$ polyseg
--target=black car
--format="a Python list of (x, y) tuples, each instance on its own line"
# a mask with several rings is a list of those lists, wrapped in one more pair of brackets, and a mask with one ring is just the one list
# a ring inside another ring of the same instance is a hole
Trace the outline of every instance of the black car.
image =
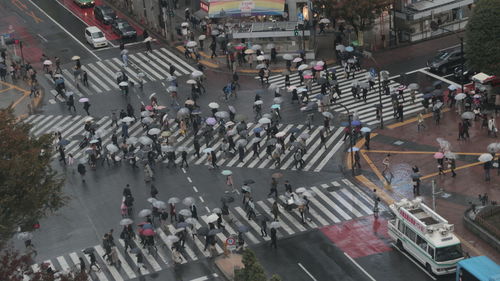
[(111, 7), (103, 5), (104, 6), (95, 6), (94, 9), (94, 15), (96, 19), (106, 25), (112, 24), (113, 22), (117, 17), (116, 13), (115, 12)]
[[(480, 72), (478, 72), (476, 71), (471, 69), (466, 66), (464, 66), (464, 71), (463, 71), (462, 70), (462, 66), (459, 66), (454, 69), (454, 75), (455, 79), (459, 80), (463, 78), (463, 83), (464, 82), (467, 82), (472, 80), (472, 76)], [(462, 76), (462, 72), (463, 72), (463, 77)]]
[(463, 58), (460, 49), (456, 49), (454, 50), (446, 50), (441, 52), (434, 58), (427, 62), (427, 66), (429, 67), (432, 72), (437, 72), (442, 74), (446, 74), (457, 66), (461, 65)]
[(137, 37), (137, 31), (124, 19), (118, 18), (117, 17), (112, 24), (112, 28), (114, 32), (122, 38), (132, 38), (136, 39)]

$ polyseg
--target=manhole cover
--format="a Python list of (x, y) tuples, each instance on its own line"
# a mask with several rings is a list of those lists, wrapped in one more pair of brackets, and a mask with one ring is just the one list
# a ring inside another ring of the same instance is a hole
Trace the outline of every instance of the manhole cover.
[(396, 140), (393, 144), (397, 145), (401, 145), (405, 143), (404, 142), (399, 140), (397, 142)]

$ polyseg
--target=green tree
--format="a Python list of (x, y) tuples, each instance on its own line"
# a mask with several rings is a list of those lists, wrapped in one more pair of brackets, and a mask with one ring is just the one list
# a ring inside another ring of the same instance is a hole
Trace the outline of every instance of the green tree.
[(466, 62), (469, 67), (478, 71), (484, 72), (490, 75), (500, 75), (500, 15), (500, 1), (496, 0), (480, 0), (476, 3), (466, 28), (465, 37), (465, 52)]
[(14, 115), (12, 109), (0, 109), (0, 231), (0, 247), (21, 227), (22, 231), (30, 231), (35, 223), (41, 218), (63, 206), (68, 198), (62, 193), (63, 181), (51, 167), (51, 158), (53, 154), (52, 141), (52, 135), (43, 135), (39, 137), (34, 137), (29, 134), (30, 124), (19, 122)]
[(270, 281), (282, 281), (281, 277), (275, 274), (271, 277)]
[[(40, 271), (36, 272), (33, 272), (31, 266), (34, 262), (30, 256), (22, 254), (10, 248), (7, 248), (0, 252), (0, 280), (18, 281), (22, 281), (24, 276), (28, 276), (30, 281), (53, 281), (54, 277), (47, 273), (47, 265), (43, 264), (40, 267)], [(58, 274), (60, 281), (88, 281), (88, 275), (84, 272), (75, 271), (73, 272), (66, 272)]]
[(391, 2), (386, 0), (340, 0), (328, 3), (325, 7), (332, 7), (327, 10), (332, 12), (334, 17), (345, 19), (347, 23), (353, 26), (354, 30), (358, 36), (363, 31), (369, 30), (371, 28), (374, 21), (380, 14)]
[[(244, 264), (244, 268), (235, 271), (235, 281), (266, 281), (267, 279), (265, 272), (261, 264), (258, 262), (254, 252), (247, 248), (243, 251), (242, 263)], [(274, 274), (270, 281), (281, 281), (280, 277)]]

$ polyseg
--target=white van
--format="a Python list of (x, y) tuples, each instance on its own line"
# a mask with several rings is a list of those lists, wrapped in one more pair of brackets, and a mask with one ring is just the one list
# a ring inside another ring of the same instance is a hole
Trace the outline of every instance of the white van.
[(94, 47), (95, 48), (104, 47), (108, 45), (108, 42), (104, 34), (98, 27), (94, 26), (90, 26), (85, 29), (85, 37), (88, 43)]

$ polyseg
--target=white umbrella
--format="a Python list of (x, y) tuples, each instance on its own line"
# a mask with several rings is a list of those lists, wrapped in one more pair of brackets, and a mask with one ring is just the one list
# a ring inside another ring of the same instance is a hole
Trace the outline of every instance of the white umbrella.
[(208, 148), (206, 148), (202, 151), (205, 153), (210, 153), (214, 151), (214, 149), (210, 147)]
[(253, 103), (256, 105), (262, 105), (263, 103), (263, 101), (262, 100), (258, 100)]
[(126, 116), (128, 117), (124, 117), (122, 120), (121, 118), (122, 122), (128, 123), (134, 121), (134, 118), (133, 118), (129, 116)]
[(154, 39), (153, 38), (149, 36), (142, 41), (144, 42), (150, 42)]
[(94, 120), (94, 118), (90, 116), (89, 116), (85, 118), (84, 121), (85, 122), (90, 122)]
[(173, 197), (171, 198), (167, 201), (169, 204), (176, 204), (180, 202), (180, 199), (176, 197)]
[(279, 228), (281, 227), (281, 223), (278, 221), (274, 221), (272, 222), (271, 222), (269, 226), (271, 227), (269, 228)]
[(246, 54), (251, 54), (255, 53), (255, 51), (251, 49), (247, 49), (243, 52)]
[(316, 62), (316, 65), (319, 66), (324, 66), (325, 64), (325, 62), (321, 61)]
[(206, 36), (204, 35), (200, 35), (198, 38), (198, 40), (205, 40), (206, 38)]
[(297, 58), (294, 58), (292, 62), (297, 63), (297, 62), (301, 62), (303, 59), (299, 57), (295, 57)]
[(265, 60), (265, 56), (263, 55), (259, 55), (258, 57), (257, 55), (257, 60), (261, 61), (264, 60)]
[(340, 44), (335, 47), (337, 51), (343, 52), (344, 51), (346, 47), (343, 45)]
[(133, 220), (129, 218), (125, 218), (121, 220), (120, 223), (121, 226), (129, 225), (133, 223)]
[(175, 243), (179, 241), (179, 237), (175, 235), (168, 235), (166, 238), (167, 241), (171, 244)]
[(194, 80), (192, 79), (191, 79), (190, 79), (185, 82), (188, 84), (194, 85), (198, 83)]
[(251, 49), (256, 51), (257, 50), (263, 49), (262, 48), (262, 46), (257, 44), (255, 46), (254, 44), (251, 48)]
[(197, 42), (195, 41), (189, 41), (186, 43), (186, 47), (191, 48), (195, 47), (197, 46)]
[(156, 135), (160, 134), (161, 130), (158, 128), (152, 128), (148, 131), (148, 135)]
[(149, 111), (143, 111), (140, 113), (142, 117), (148, 117), (152, 115), (153, 113)]
[(192, 72), (191, 75), (193, 78), (197, 78), (203, 76), (203, 73), (200, 71), (196, 70)]
[(179, 211), (179, 214), (185, 217), (190, 217), (192, 216), (192, 212), (190, 210), (186, 209), (183, 209)]
[(277, 133), (274, 135), (278, 138), (284, 137), (286, 134), (287, 133), (282, 131)]
[(288, 60), (293, 60), (293, 56), (290, 54), (284, 54), (283, 57), (283, 59)]
[(212, 223), (217, 221), (219, 217), (218, 216), (217, 214), (212, 214), (210, 215), (206, 218), (209, 223)]
[(149, 145), (153, 143), (153, 140), (150, 138), (146, 136), (141, 136), (138, 140), (141, 144), (145, 145)]
[(128, 82), (124, 81), (123, 81), (118, 84), (121, 88), (122, 87), (128, 86)]
[(152, 211), (149, 209), (144, 209), (142, 210), (138, 213), (139, 218), (140, 217), (144, 217), (148, 216), (152, 214)]
[(408, 85), (408, 88), (411, 90), (415, 90), (419, 89), (419, 85), (416, 83), (412, 83)]
[(330, 23), (330, 20), (326, 18), (322, 18), (319, 22), (321, 23), (328, 24)]
[(112, 144), (108, 144), (106, 147), (107, 150), (112, 153), (117, 153), (115, 152), (119, 151), (119, 149), (116, 145)]
[(188, 27), (189, 25), (189, 23), (188, 22), (185, 22), (181, 23), (181, 26), (184, 27)]
[(45, 60), (43, 63), (43, 65), (48, 65), (46, 66), (51, 65), (52, 65), (52, 62), (49, 60)]
[(299, 194), (300, 194), (306, 191), (306, 188), (302, 187), (298, 187), (300, 188), (297, 188), (295, 192)]
[(167, 207), (166, 203), (163, 201), (158, 200), (152, 203), (152, 204), (155, 208), (162, 209), (166, 209)]
[(371, 132), (371, 129), (367, 127), (362, 127), (360, 131), (366, 133)]
[(268, 89), (273, 90), (279, 87), (279, 85), (275, 83), (273, 83), (269, 85)]
[(268, 118), (262, 118), (258, 120), (259, 124), (270, 124), (271, 122), (272, 121)]
[(483, 155), (482, 153), (478, 159), (481, 162), (487, 162), (492, 160), (493, 158), (493, 156), (492, 155), (488, 153), (484, 153)]
[(492, 143), (488, 145), (487, 148), (488, 151), (493, 153), (498, 151), (500, 148), (500, 143)]
[(457, 87), (454, 85), (449, 85), (448, 88), (451, 92), (452, 91), (457, 90)]
[(138, 141), (139, 140), (135, 137), (129, 137), (128, 139), (127, 137), (126, 144), (132, 145), (135, 145)]
[(465, 93), (460, 93), (456, 95), (455, 94), (455, 99), (457, 100), (461, 100), (465, 99), (466, 95)]
[(258, 64), (256, 67), (256, 69), (260, 69), (258, 70), (262, 69), (267, 68), (266, 64), (260, 63), (262, 64)]
[(299, 71), (302, 71), (309, 68), (310, 66), (306, 64), (301, 64), (298, 68)]
[(177, 78), (178, 77), (171, 75), (173, 76), (167, 77), (167, 79), (170, 83), (171, 82), (176, 80)]
[(217, 109), (219, 108), (219, 104), (215, 102), (212, 102), (208, 104), (208, 107), (213, 109)]
[(211, 211), (216, 214), (221, 214), (222, 212), (223, 211), (219, 208), (215, 208)]
[(33, 238), (33, 234), (30, 232), (21, 232), (16, 235), (16, 237), (20, 240), (31, 240)]
[(177, 87), (173, 86), (169, 86), (167, 89), (168, 92), (176, 92), (177, 91)]
[(275, 44), (271, 43), (270, 43), (268, 44), (267, 44), (265, 48), (269, 50), (275, 48)]
[(72, 57), (71, 60), (75, 61), (80, 59), (80, 57), (75, 55), (75, 56)]
[(195, 199), (192, 197), (187, 197), (183, 199), (182, 202), (184, 205), (189, 206), (190, 206), (195, 203)]
[(87, 98), (80, 98), (79, 101), (81, 103), (87, 102), (90, 100)]

